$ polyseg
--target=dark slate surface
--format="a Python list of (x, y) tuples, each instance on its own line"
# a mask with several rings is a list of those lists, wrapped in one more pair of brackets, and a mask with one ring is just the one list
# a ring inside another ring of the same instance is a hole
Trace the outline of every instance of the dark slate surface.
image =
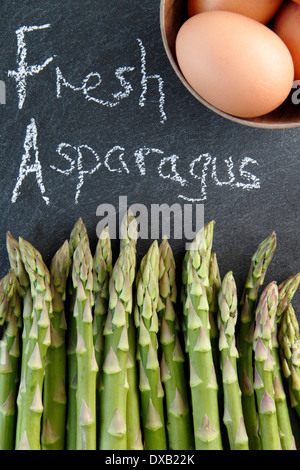
[[(249, 268), (251, 256), (260, 242), (275, 230), (279, 245), (265, 280), (279, 282), (299, 271), (299, 158), (300, 130), (259, 130), (230, 122), (201, 106), (178, 81), (166, 57), (160, 35), (159, 14), (159, 0), (120, 0), (109, 2), (101, 0), (69, 1), (2, 0), (0, 8), (0, 79), (6, 84), (6, 104), (0, 106), (0, 175), (0, 241), (1, 275), (7, 273), (8, 261), (5, 246), (5, 234), (9, 229), (15, 237), (21, 236), (34, 244), (48, 263), (56, 250), (68, 236), (77, 218), (82, 217), (88, 229), (92, 246), (96, 244), (97, 208), (100, 204), (112, 204), (118, 209), (119, 196), (126, 196), (129, 204), (144, 204), (150, 210), (151, 204), (192, 204), (204, 204), (205, 221), (216, 220), (214, 249), (217, 253), (222, 275), (232, 269), (240, 292)], [(22, 63), (27, 71), (25, 101), (20, 104), (16, 80), (22, 60), (17, 48), (17, 31), (21, 53), (27, 51)], [(185, 240), (170, 238), (179, 266), (184, 252)], [(141, 257), (152, 240), (141, 240), (138, 246)], [(300, 292), (294, 298), (294, 306), (300, 319)], [(45, 68), (36, 75), (32, 67), (47, 62)], [(25, 33), (21, 44), (22, 27), (34, 27)], [(41, 173), (38, 186), (38, 163)]]

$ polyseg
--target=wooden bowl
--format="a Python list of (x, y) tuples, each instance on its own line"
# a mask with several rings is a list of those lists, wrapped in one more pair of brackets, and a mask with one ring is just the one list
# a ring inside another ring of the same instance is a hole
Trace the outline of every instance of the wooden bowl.
[(272, 112), (262, 116), (250, 119), (246, 118), (240, 118), (233, 116), (221, 111), (207, 102), (202, 97), (198, 95), (188, 83), (181, 72), (176, 59), (175, 46), (175, 42), (177, 34), (182, 24), (188, 19), (187, 8), (187, 0), (161, 0), (160, 9), (160, 22), (162, 39), (167, 56), (175, 72), (180, 80), (189, 91), (198, 101), (211, 110), (221, 116), (232, 121), (245, 125), (258, 128), (270, 129), (293, 128), (300, 126), (300, 104), (294, 104), (292, 100), (292, 94), (296, 90), (292, 90), (290, 95), (282, 105)]

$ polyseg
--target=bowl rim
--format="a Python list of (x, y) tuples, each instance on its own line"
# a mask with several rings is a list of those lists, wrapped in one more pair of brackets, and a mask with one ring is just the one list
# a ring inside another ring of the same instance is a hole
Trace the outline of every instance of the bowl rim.
[(215, 113), (226, 119), (239, 124), (254, 128), (265, 129), (290, 129), (300, 127), (300, 122), (282, 123), (275, 123), (259, 122), (241, 118), (228, 114), (220, 110), (209, 103), (200, 96), (189, 84), (184, 77), (179, 68), (170, 50), (166, 33), (165, 20), (165, 8), (166, 0), (160, 0), (160, 27), (162, 40), (165, 52), (174, 71), (181, 82), (196, 100)]

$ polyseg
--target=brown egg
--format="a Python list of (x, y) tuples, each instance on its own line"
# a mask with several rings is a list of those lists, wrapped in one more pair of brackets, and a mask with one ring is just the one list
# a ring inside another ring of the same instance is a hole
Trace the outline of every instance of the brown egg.
[[(215, 10), (230, 11), (242, 14), (252, 18), (266, 25), (273, 17), (279, 9), (283, 2), (283, 0), (211, 0), (188, 0), (188, 12), (189, 16), (206, 11)], [(297, 1), (300, 3), (300, 0)]]
[(281, 104), (288, 96), (293, 83), (294, 71), (292, 58), (287, 48), (281, 39), (268, 27), (248, 17), (233, 12), (215, 11), (209, 11), (191, 17), (181, 26), (176, 39), (176, 53), (179, 66), (186, 80), (195, 91), (206, 101), (222, 111), (235, 116), (247, 118), (263, 115), (273, 110)]
[(289, 1), (283, 5), (276, 17), (274, 22), (273, 29), (276, 34), (282, 39), (287, 46), (292, 56), (294, 62), (295, 74), (295, 80), (300, 80), (300, 6), (293, 1)]

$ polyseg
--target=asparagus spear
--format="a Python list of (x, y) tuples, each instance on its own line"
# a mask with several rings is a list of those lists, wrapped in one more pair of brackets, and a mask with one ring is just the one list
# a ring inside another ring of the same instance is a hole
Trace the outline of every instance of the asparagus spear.
[[(97, 388), (96, 404), (97, 422), (98, 424), (100, 421), (100, 397), (102, 389), (102, 373), (104, 349), (104, 338), (103, 331), (108, 311), (109, 291), (109, 280), (112, 269), (112, 255), (111, 242), (108, 227), (106, 227), (102, 232), (98, 240), (94, 256), (93, 267), (93, 280), (94, 278), (93, 290), (95, 299), (93, 327), (93, 334), (96, 360), (98, 367), (96, 382)], [(97, 426), (97, 443), (99, 440), (100, 426)]]
[[(221, 366), (220, 362), (219, 339), (220, 333), (218, 323), (219, 310), (218, 297), (222, 282), (218, 262), (216, 253), (211, 253), (209, 264), (209, 287), (207, 290), (207, 294), (209, 306), (209, 313), (210, 335), (213, 358), (214, 365), (216, 373), (216, 377), (218, 385), (218, 392), (219, 412), (220, 416), (224, 416), (224, 402), (223, 383)], [(224, 449), (228, 449), (229, 447), (228, 433), (223, 420), (220, 421), (222, 441)]]
[(271, 282), (264, 290), (260, 297), (255, 313), (256, 317), (253, 348), (254, 348), (255, 370), (254, 385), (258, 406), (261, 446), (263, 450), (279, 450), (281, 447), (277, 417), (275, 401), (273, 373), (274, 369), (271, 351), (272, 347), (272, 331), (275, 320), (278, 303), (278, 288), (275, 282)]
[(166, 434), (163, 401), (164, 393), (161, 382), (160, 373), (160, 368), (158, 358), (158, 341), (157, 334), (159, 329), (159, 325), (157, 312), (159, 297), (159, 250), (157, 241), (154, 241), (146, 254), (142, 259), (136, 280), (136, 290), (137, 288), (135, 315), (135, 323), (138, 330), (138, 350), (139, 354), (140, 378), (139, 384), (141, 400), (141, 411), (143, 431), (145, 446), (145, 450), (167, 450), (167, 438)]
[(20, 343), (19, 332), (21, 323), (21, 302), (20, 291), (17, 279), (14, 271), (10, 271), (0, 282), (0, 325), (4, 325), (4, 330), (0, 344), (0, 450), (14, 450), (16, 415), (16, 398), (19, 376)]
[(127, 393), (128, 387), (126, 378), (127, 358), (127, 354), (129, 350), (128, 335), (128, 318), (132, 310), (132, 285), (134, 280), (136, 259), (135, 248), (130, 242), (121, 250), (112, 272), (109, 285), (109, 310), (104, 329), (105, 345), (103, 369), (103, 389), (101, 395), (101, 415), (100, 450), (125, 450), (127, 447), (127, 428), (126, 424), (127, 406)]
[(161, 327), (159, 340), (162, 353), (161, 366), (161, 375), (165, 393), (167, 413), (167, 428), (169, 449), (174, 450), (188, 450), (194, 448), (194, 443), (193, 428), (185, 372), (185, 358), (182, 351), (180, 335), (180, 327), (175, 309), (177, 297), (177, 291), (175, 279), (175, 260), (170, 246), (166, 237), (164, 237), (160, 246), (159, 275), (159, 290), (162, 308), (158, 312)]
[(25, 269), (23, 261), (22, 261), (20, 249), (18, 241), (12, 236), (10, 232), (7, 232), (6, 237), (6, 246), (10, 263), (11, 268), (14, 272), (18, 280), (19, 284), (22, 289), (21, 293), (24, 295), (23, 290), (30, 289), (30, 282), (29, 277)]
[[(6, 321), (9, 321), (9, 316), (11, 309), (11, 305), (16, 291), (17, 285), (17, 279), (14, 271), (10, 270), (0, 281), (0, 326), (4, 325)], [(19, 314), (20, 317), (20, 311)]]
[(25, 364), (26, 364), (26, 355), (25, 353), (32, 322), (32, 311), (33, 305), (31, 293), (29, 277), (25, 269), (23, 261), (22, 261), (20, 249), (18, 241), (8, 231), (6, 238), (6, 245), (11, 268), (16, 274), (21, 290), (23, 308), (22, 315), (23, 327), (22, 336), (22, 348), (23, 352), (21, 355), (21, 377), (23, 376)]
[(122, 220), (120, 228), (120, 249), (124, 248), (129, 243), (133, 245), (134, 246), (136, 246), (138, 234), (138, 225), (136, 219), (133, 214), (133, 213), (130, 207)]
[(70, 263), (69, 243), (67, 239), (55, 254), (51, 262), (50, 270), (51, 278), (51, 286), (53, 297), (53, 315), (51, 319), (51, 343), (47, 351), (46, 359), (43, 398), (44, 408), (42, 420), (42, 450), (64, 450), (65, 444), (66, 393), (66, 348), (65, 335), (67, 326), (66, 323), (64, 303), (66, 299), (66, 284), (69, 273)]
[(184, 307), (183, 331), (185, 335), (185, 340), (186, 348), (187, 350), (187, 332), (188, 312), (185, 308), (187, 301), (187, 286), (191, 283), (191, 279), (189, 279), (190, 269), (188, 273), (188, 265), (191, 264), (196, 271), (198, 276), (206, 290), (207, 300), (209, 301), (212, 295), (212, 291), (210, 285), (209, 275), (210, 269), (210, 263), (212, 252), (213, 233), (215, 224), (212, 220), (198, 232), (191, 244), (184, 257), (182, 268), (182, 282), (181, 299)]
[[(68, 285), (68, 301), (67, 306), (68, 310), (67, 327), (67, 373), (68, 377), (67, 396), (67, 403), (66, 444), (67, 450), (76, 450), (76, 431), (77, 427), (76, 406), (77, 376), (77, 367), (76, 346), (77, 338), (76, 321), (74, 314), (75, 294), (71, 276), (70, 275)], [(75, 224), (70, 234), (69, 244), (71, 265), (70, 263), (70, 273), (72, 273), (73, 257), (75, 250), (80, 242), (87, 234), (86, 228), (81, 218), (79, 218)]]
[(223, 420), (227, 429), (229, 442), (231, 450), (249, 450), (249, 445), (248, 438), (245, 427), (241, 399), (241, 393), (238, 381), (237, 364), (238, 352), (236, 348), (235, 337), (235, 331), (238, 313), (237, 308), (237, 293), (235, 281), (231, 271), (224, 276), (218, 297), (219, 311), (218, 319), (220, 334), (219, 342), (220, 358), (220, 364), (222, 372), (222, 377), (224, 397), (224, 415)]
[[(281, 376), (275, 366), (274, 367), (273, 375), (274, 379), (274, 393), (279, 433), (281, 445), (282, 450), (296, 450), (296, 445), (291, 424), (287, 400)], [(272, 341), (272, 347), (274, 350), (274, 344)]]
[(287, 400), (284, 388), (279, 350), (278, 335), (278, 324), (282, 315), (291, 301), (299, 285), (300, 275), (296, 274), (281, 283), (278, 287), (278, 305), (276, 315), (276, 321), (273, 325), (272, 336), (272, 354), (274, 369), (273, 375), (274, 377), (274, 385), (275, 397), (277, 416), (280, 433), (281, 446), (283, 450), (295, 450), (296, 447), (291, 424)]
[(261, 448), (260, 440), (258, 434), (258, 424), (254, 390), (253, 389), (253, 379), (254, 375), (253, 368), (253, 335), (255, 319), (255, 310), (259, 289), (263, 284), (267, 269), (273, 257), (276, 246), (276, 234), (273, 233), (261, 243), (251, 259), (251, 264), (241, 300), (240, 305), (240, 321), (237, 339), (239, 353), (238, 366), (239, 381), (242, 393), (242, 400), (243, 410), (246, 428), (249, 439), (249, 445), (251, 450), (257, 450)]
[[(127, 427), (127, 446), (128, 450), (143, 450), (140, 414), (140, 405), (138, 383), (138, 375), (136, 355), (137, 351), (137, 344), (136, 331), (133, 314), (130, 314), (128, 320), (128, 332), (129, 350), (127, 354), (127, 361), (126, 365), (127, 369), (127, 382), (128, 386), (127, 397), (127, 411), (126, 415)], [(121, 250), (129, 243), (131, 243), (133, 247), (136, 246), (137, 240), (137, 234), (138, 228), (136, 220), (130, 208), (129, 208), (122, 221), (120, 233), (121, 242), (120, 245)]]
[(127, 394), (127, 411), (126, 415), (127, 423), (127, 450), (143, 450), (144, 448), (142, 437), (140, 410), (139, 383), (138, 385), (137, 354), (137, 346), (136, 331), (133, 313), (129, 317), (128, 337), (129, 345), (129, 350), (127, 354), (127, 360), (126, 364), (128, 389)]
[(94, 304), (93, 289), (93, 260), (89, 244), (88, 236), (86, 235), (78, 244), (73, 256), (72, 277), (75, 293), (74, 316), (76, 321), (77, 337), (76, 349), (77, 363), (76, 421), (76, 450), (96, 450), (96, 378), (98, 367), (95, 356), (95, 350), (93, 342), (93, 321), (92, 308)]
[(219, 371), (220, 367), (219, 352), (219, 344), (218, 314), (219, 308), (218, 301), (218, 297), (221, 286), (221, 278), (217, 258), (216, 253), (212, 253), (210, 258), (209, 267), (209, 288), (208, 295), (209, 311), (210, 329), (210, 333), (212, 348), (214, 362), (216, 371)]
[(108, 227), (106, 227), (101, 234), (97, 243), (93, 264), (93, 277), (94, 281), (93, 288), (95, 298), (94, 313), (94, 323), (93, 328), (95, 351), (97, 363), (99, 368), (97, 380), (97, 385), (101, 387), (101, 377), (100, 377), (103, 359), (103, 348), (104, 344), (103, 337), (103, 329), (108, 311), (109, 289), (109, 280), (112, 269), (112, 256), (111, 241), (109, 235)]
[(278, 287), (278, 306), (276, 316), (276, 320), (279, 324), (281, 316), (287, 308), (291, 302), (299, 286), (300, 282), (300, 272), (283, 281)]
[(207, 294), (207, 290), (209, 286), (209, 263), (213, 238), (213, 232), (214, 222), (210, 222), (198, 232), (185, 256), (183, 268), (183, 284), (185, 288), (184, 301), (184, 312), (186, 319), (187, 336), (186, 342), (190, 363), (190, 383), (192, 399), (193, 415), (195, 438), (195, 445), (197, 450), (222, 450), (222, 444), (220, 425), (218, 399), (218, 387), (213, 360), (210, 336), (209, 309)]
[(22, 259), (26, 270), (29, 276), (31, 285), (31, 293), (33, 301), (32, 324), (26, 349), (23, 353), (26, 354), (26, 362), (20, 384), (17, 402), (18, 409), (16, 439), (15, 445), (16, 449), (40, 450), (41, 417), (43, 412), (42, 393), (44, 381), (45, 365), (45, 361), (47, 350), (50, 344), (50, 317), (52, 314), (52, 295), (50, 283), (50, 274), (48, 269), (43, 261), (41, 254), (28, 242), (20, 238), (19, 243)]
[(212, 252), (209, 261), (209, 288), (210, 294), (208, 294), (208, 300), (210, 305), (210, 309), (213, 315), (216, 324), (218, 320), (218, 313), (219, 309), (218, 300), (218, 296), (221, 286), (222, 282), (219, 267), (216, 253)]
[(282, 365), (282, 371), (288, 383), (291, 404), (300, 418), (300, 342), (299, 325), (291, 302), (287, 307), (282, 316), (278, 335)]

